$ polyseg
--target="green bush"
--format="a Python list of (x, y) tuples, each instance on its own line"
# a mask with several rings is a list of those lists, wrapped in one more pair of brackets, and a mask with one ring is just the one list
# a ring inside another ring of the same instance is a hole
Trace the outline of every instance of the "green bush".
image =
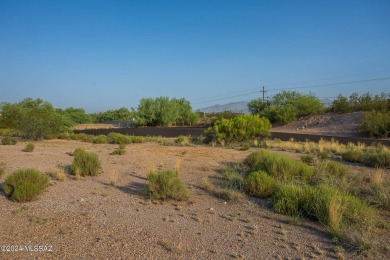
[(296, 179), (303, 180), (307, 179), (313, 175), (313, 172), (308, 165), (285, 156), (280, 155), (276, 153), (262, 149), (261, 149), (249, 155), (245, 160), (245, 164), (248, 165), (251, 171), (255, 171), (259, 170), (267, 172), (271, 176), (279, 180), (291, 180)]
[(386, 112), (372, 111), (373, 112), (368, 112), (364, 113), (364, 118), (361, 123), (358, 127), (358, 130), (362, 136), (381, 138), (385, 138), (389, 136), (390, 134), (390, 113)]
[(145, 188), (145, 193), (152, 199), (172, 199), (180, 201), (181, 200), (185, 200), (189, 198), (189, 194), (186, 187), (181, 181), (175, 172), (170, 170), (166, 170), (161, 172), (150, 172), (147, 176), (149, 182)]
[(183, 146), (187, 146), (191, 144), (191, 139), (187, 136), (185, 136), (181, 135), (177, 137), (175, 141), (175, 143), (176, 143)]
[(107, 136), (103, 135), (99, 135), (95, 137), (94, 138), (93, 143), (99, 144), (103, 144), (107, 143)]
[(366, 153), (364, 157), (363, 158), (363, 162), (369, 166), (379, 168), (390, 168), (390, 152), (382, 151), (380, 152), (378, 152)]
[(17, 139), (13, 137), (8, 136), (4, 136), (2, 139), (2, 144), (5, 145), (15, 145), (17, 143)]
[(250, 149), (250, 144), (249, 143), (245, 143), (245, 145), (244, 143), (240, 149), (240, 151), (246, 151)]
[(276, 179), (271, 176), (269, 176), (266, 172), (260, 171), (256, 171), (258, 172), (252, 172), (246, 177), (245, 182), (245, 186), (246, 192), (250, 195), (261, 198), (265, 198), (271, 196), (274, 191), (275, 191), (277, 184), (277, 183)]
[(118, 133), (111, 132), (107, 137), (107, 139), (108, 143), (113, 144), (128, 144), (132, 143), (131, 137)]
[(3, 167), (0, 167), (0, 178), (3, 176), (4, 172), (5, 171)]
[(257, 138), (263, 138), (268, 136), (270, 132), (271, 125), (268, 119), (262, 118), (258, 115), (241, 115), (232, 119), (222, 119), (216, 121), (213, 127), (208, 128), (205, 132), (209, 141), (217, 141), (220, 143), (229, 143), (235, 141), (239, 142), (242, 141), (248, 141)]
[(114, 155), (122, 155), (126, 153), (126, 150), (124, 149), (116, 149), (111, 153)]
[(361, 162), (363, 157), (363, 152), (358, 150), (346, 150), (342, 155), (342, 160), (350, 162)]
[(49, 178), (44, 174), (35, 169), (22, 169), (16, 171), (7, 177), (4, 182), (3, 187), (4, 192), (8, 196), (13, 200), (19, 202), (26, 202), (34, 200), (48, 187), (49, 183)]
[(33, 151), (35, 148), (35, 144), (30, 142), (30, 143), (27, 144), (24, 150), (24, 151), (29, 152), (33, 152)]
[(309, 165), (313, 165), (314, 163), (314, 157), (311, 155), (302, 155), (301, 157), (301, 161), (306, 164)]
[(285, 184), (280, 186), (271, 199), (271, 203), (275, 211), (279, 213), (283, 213), (292, 216), (304, 217), (319, 221), (327, 226), (330, 233), (342, 241), (349, 242), (345, 241), (348, 237), (348, 230), (353, 229), (363, 233), (372, 231), (376, 221), (376, 215), (375, 211), (360, 200), (354, 197), (329, 186), (323, 185), (313, 187), (308, 185), (301, 185)]
[(71, 165), (71, 169), (74, 174), (80, 174), (80, 176), (87, 176), (85, 175), (95, 176), (99, 174), (102, 168), (101, 167), (101, 163), (99, 159), (98, 155), (92, 152), (88, 152), (81, 148), (77, 148), (73, 153), (74, 159)]

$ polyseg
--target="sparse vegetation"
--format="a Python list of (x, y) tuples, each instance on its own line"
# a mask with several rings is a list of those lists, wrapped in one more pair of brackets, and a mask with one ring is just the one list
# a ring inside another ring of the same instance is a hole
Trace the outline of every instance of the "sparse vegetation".
[(34, 200), (48, 187), (49, 183), (48, 177), (44, 174), (35, 169), (22, 169), (14, 172), (6, 178), (3, 185), (3, 189), (6, 195), (10, 197), (13, 200), (19, 202), (26, 202)]
[(191, 145), (191, 139), (187, 136), (185, 136), (181, 135), (177, 137), (175, 141), (175, 143), (180, 145), (182, 146), (186, 146)]
[(9, 136), (4, 136), (2, 139), (2, 144), (5, 145), (16, 145), (17, 143), (17, 139), (13, 137)]
[(3, 167), (0, 167), (0, 179), (2, 177), (5, 171)]
[(145, 193), (152, 199), (160, 199), (164, 200), (168, 199), (181, 200), (185, 200), (189, 198), (189, 194), (186, 187), (181, 181), (175, 172), (170, 170), (165, 170), (160, 172), (150, 172), (147, 176), (149, 182), (148, 183), (145, 188)]
[(390, 168), (390, 152), (388, 151), (381, 151), (377, 152), (370, 152), (365, 154), (363, 158), (363, 162), (369, 166), (377, 168)]
[(342, 154), (342, 158), (344, 161), (351, 162), (361, 162), (363, 157), (363, 152), (358, 150), (348, 150), (343, 153)]
[(77, 148), (73, 153), (74, 159), (71, 165), (71, 170), (74, 174), (79, 173), (81, 177), (82, 176), (91, 175), (89, 176), (94, 176), (99, 174), (101, 170), (101, 163), (97, 154), (90, 152), (88, 152), (81, 148)]
[(103, 135), (99, 135), (95, 137), (93, 141), (93, 143), (99, 144), (103, 144), (107, 143), (107, 136)]
[(35, 148), (35, 144), (30, 142), (30, 143), (27, 144), (24, 149), (25, 152), (33, 152)]
[(118, 148), (120, 149), (116, 149), (111, 153), (114, 155), (122, 155), (126, 153), (126, 151), (127, 150), (123, 149)]

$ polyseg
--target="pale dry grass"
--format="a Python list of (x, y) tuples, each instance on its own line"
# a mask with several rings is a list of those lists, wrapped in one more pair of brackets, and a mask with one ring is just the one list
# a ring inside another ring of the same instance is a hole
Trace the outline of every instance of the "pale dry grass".
[(52, 178), (53, 178), (57, 180), (62, 182), (66, 180), (67, 178), (67, 174), (64, 169), (63, 167), (56, 167), (50, 174)]
[(376, 187), (380, 187), (383, 186), (384, 180), (384, 171), (379, 169), (377, 169), (373, 175), (371, 180), (372, 184)]
[(118, 174), (116, 170), (114, 170), (110, 173), (109, 178), (109, 183), (111, 186), (115, 186), (117, 182), (118, 178)]
[(329, 226), (333, 234), (340, 234), (341, 230), (342, 214), (343, 209), (342, 205), (340, 201), (337, 197), (333, 197), (330, 202), (328, 214), (329, 214)]
[(175, 172), (177, 176), (179, 176), (181, 161), (178, 159), (176, 159), (175, 166)]
[(385, 152), (389, 150), (387, 146), (367, 146), (363, 143), (353, 144), (355, 143), (341, 144), (339, 141), (332, 139), (329, 141), (322, 139), (317, 143), (309, 141), (302, 142), (298, 142), (293, 140), (288, 141), (272, 140), (267, 140), (266, 143), (267, 147), (281, 150), (286, 151), (293, 151), (303, 153), (331, 153), (339, 155), (343, 154), (346, 150), (355, 150), (364, 152), (369, 151), (377, 151), (378, 149)]

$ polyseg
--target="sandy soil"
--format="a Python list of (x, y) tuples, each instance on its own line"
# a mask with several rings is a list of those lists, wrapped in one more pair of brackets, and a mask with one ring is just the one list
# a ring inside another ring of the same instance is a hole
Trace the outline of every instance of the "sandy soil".
[(358, 136), (357, 127), (360, 123), (364, 116), (362, 112), (353, 112), (355, 113), (340, 114), (328, 113), (326, 114), (310, 116), (301, 118), (297, 121), (286, 125), (273, 127), (271, 131), (275, 132), (298, 133), (311, 134), (322, 135), (333, 136), (331, 135), (339, 136), (354, 137)]
[[(14, 146), (0, 146), (0, 161), (6, 172), (2, 179), (15, 170), (22, 168), (33, 167), (45, 172), (50, 172), (58, 165), (71, 165), (72, 157), (67, 154), (79, 147), (98, 153), (103, 165), (103, 173), (96, 177), (87, 177), (77, 181), (70, 176), (64, 183), (52, 180), (52, 184), (38, 200), (30, 203), (16, 203), (9, 200), (2, 194), (0, 198), (1, 215), (0, 220), (0, 246), (49, 246), (50, 252), (0, 252), (0, 259), (109, 259), (227, 259), (232, 258), (255, 259), (337, 259), (339, 254), (321, 225), (308, 221), (303, 221), (296, 225), (290, 224), (286, 216), (273, 213), (262, 200), (245, 199), (240, 202), (227, 202), (200, 188), (203, 177), (216, 176), (221, 168), (228, 163), (240, 162), (252, 151), (240, 151), (226, 148), (165, 146), (155, 143), (133, 144), (127, 146), (125, 156), (110, 155), (117, 145), (84, 143), (76, 141), (53, 140), (37, 142), (35, 152), (29, 153), (22, 151), (26, 143), (21, 142)], [(140, 193), (145, 184), (148, 171), (153, 168), (162, 169), (174, 169), (176, 164), (180, 164), (180, 176), (191, 191), (191, 200), (184, 202), (164, 202), (152, 203)], [(119, 175), (115, 186), (108, 185), (112, 174)], [(364, 258), (352, 253), (344, 252), (345, 259)], [(376, 254), (375, 259), (387, 258)]]

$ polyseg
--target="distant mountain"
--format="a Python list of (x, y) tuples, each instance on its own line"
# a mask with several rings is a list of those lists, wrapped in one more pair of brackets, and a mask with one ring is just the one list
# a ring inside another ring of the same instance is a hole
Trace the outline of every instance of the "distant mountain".
[(248, 108), (247, 106), (248, 102), (246, 101), (242, 101), (240, 102), (234, 102), (222, 105), (217, 104), (217, 105), (210, 106), (205, 108), (201, 108), (196, 111), (200, 111), (198, 112), (214, 113), (228, 111), (232, 111), (232, 112), (249, 114), (250, 113)]

